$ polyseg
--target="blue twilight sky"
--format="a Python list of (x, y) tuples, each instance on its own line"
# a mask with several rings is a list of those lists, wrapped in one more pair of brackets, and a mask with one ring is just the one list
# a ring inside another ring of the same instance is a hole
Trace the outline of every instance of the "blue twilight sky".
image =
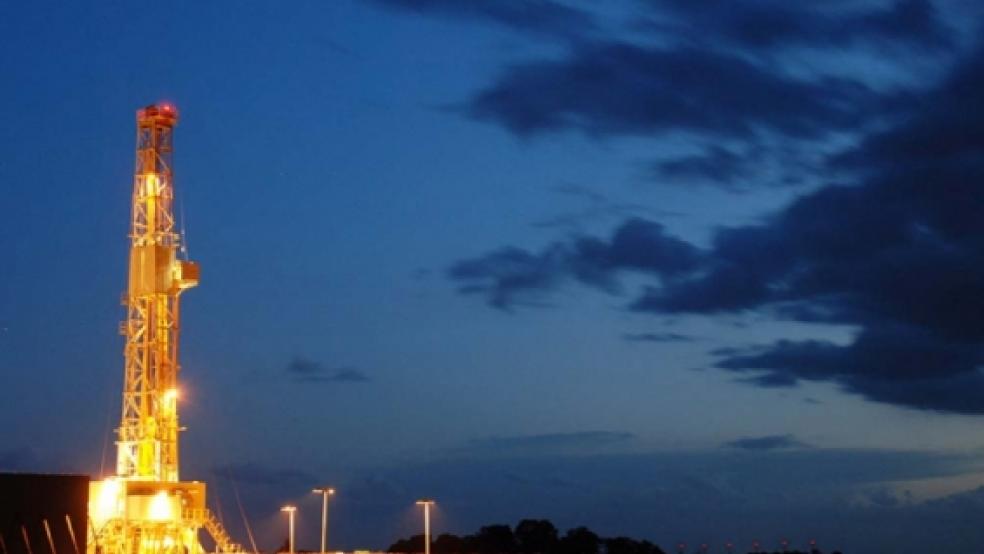
[(301, 546), (316, 546), (319, 504), (307, 491), (320, 482), (336, 484), (331, 541), (336, 547), (383, 547), (420, 526), (413, 499), (437, 497), (436, 532), (470, 533), (480, 525), (544, 516), (563, 529), (585, 524), (604, 535), (628, 534), (661, 544), (817, 538), (851, 552), (916, 551), (929, 545), (979, 549), (984, 508), (984, 225), (984, 51), (979, 39), (984, 9), (960, 0), (788, 2), (783, 1), (340, 0), (315, 2), (11, 2), (0, 5), (0, 313), (0, 470), (109, 472), (122, 378), (119, 299), (125, 280), (135, 109), (158, 100), (174, 101), (182, 113), (176, 136), (176, 185), (191, 258), (203, 264), (202, 285), (183, 297), (183, 476), (209, 481), (213, 504), (241, 537), (234, 495), (240, 493), (262, 548), (277, 546), (284, 529), (279, 504), (299, 501)]

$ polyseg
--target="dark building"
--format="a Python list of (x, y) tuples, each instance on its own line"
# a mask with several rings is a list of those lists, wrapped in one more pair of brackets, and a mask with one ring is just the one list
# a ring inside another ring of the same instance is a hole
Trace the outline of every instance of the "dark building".
[(87, 534), (87, 512), (89, 476), (0, 473), (0, 554), (85, 554)]

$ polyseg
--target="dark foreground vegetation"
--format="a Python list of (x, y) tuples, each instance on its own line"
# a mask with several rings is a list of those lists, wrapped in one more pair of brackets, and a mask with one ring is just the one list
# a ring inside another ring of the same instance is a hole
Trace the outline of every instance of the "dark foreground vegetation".
[[(473, 534), (461, 536), (445, 533), (437, 536), (431, 546), (431, 554), (668, 554), (653, 542), (625, 537), (603, 538), (584, 526), (571, 529), (561, 536), (557, 528), (548, 520), (523, 519), (513, 528), (505, 524), (483, 526)], [(412, 554), (424, 552), (424, 537), (422, 534), (398, 540), (386, 550), (391, 553)], [(807, 552), (796, 550), (785, 550), (783, 554), (823, 554), (818, 549)], [(706, 550), (687, 548), (686, 553), (694, 552), (698, 554), (709, 553), (722, 550)], [(766, 550), (750, 554), (769, 554)]]

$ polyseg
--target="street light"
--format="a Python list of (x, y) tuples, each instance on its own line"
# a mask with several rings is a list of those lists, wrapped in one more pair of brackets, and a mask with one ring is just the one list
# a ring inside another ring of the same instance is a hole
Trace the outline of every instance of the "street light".
[(288, 541), (289, 549), (289, 554), (294, 554), (295, 552), (294, 544), (295, 532), (295, 515), (297, 508), (292, 505), (286, 505), (281, 508), (281, 512), (285, 512), (288, 514), (289, 528), (289, 537)]
[(424, 508), (424, 534), (425, 550), (424, 554), (430, 554), (430, 518), (429, 513), (431, 505), (435, 504), (435, 501), (430, 499), (422, 499), (417, 501), (416, 500), (416, 505), (422, 505)]
[(322, 520), (321, 554), (325, 554), (326, 550), (327, 536), (327, 521), (328, 497), (335, 494), (335, 489), (330, 487), (325, 487), (321, 488), (312, 489), (312, 494), (321, 494), (323, 499)]

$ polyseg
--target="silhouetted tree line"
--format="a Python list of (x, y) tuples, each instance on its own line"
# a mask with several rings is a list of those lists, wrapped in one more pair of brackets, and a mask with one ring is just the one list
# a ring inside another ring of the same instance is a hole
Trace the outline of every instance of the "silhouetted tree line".
[[(657, 545), (645, 540), (639, 541), (626, 537), (602, 538), (585, 527), (570, 529), (562, 537), (551, 521), (543, 520), (524, 519), (518, 523), (514, 529), (507, 525), (491, 525), (482, 527), (474, 534), (459, 536), (447, 533), (438, 535), (432, 544), (431, 554), (666, 554)], [(399, 553), (419, 553), (424, 551), (424, 535), (415, 535), (407, 539), (398, 540), (388, 548), (388, 552)]]
[[(549, 520), (524, 519), (518, 523), (514, 529), (505, 524), (483, 526), (474, 534), (459, 536), (446, 533), (438, 535), (433, 541), (431, 548), (432, 554), (666, 554), (660, 547), (646, 540), (637, 540), (626, 537), (603, 538), (584, 526), (570, 529), (562, 537), (557, 529)], [(395, 542), (386, 550), (391, 553), (412, 554), (424, 552), (424, 535), (418, 534)], [(806, 551), (788, 550), (771, 554), (822, 554), (819, 550)], [(765, 551), (748, 554), (770, 554)]]
[[(824, 554), (821, 550), (817, 549), (813, 549), (808, 551), (794, 550), (781, 550), (769, 551), (763, 550), (749, 551), (748, 554)], [(841, 551), (834, 551), (830, 554), (842, 554)]]

